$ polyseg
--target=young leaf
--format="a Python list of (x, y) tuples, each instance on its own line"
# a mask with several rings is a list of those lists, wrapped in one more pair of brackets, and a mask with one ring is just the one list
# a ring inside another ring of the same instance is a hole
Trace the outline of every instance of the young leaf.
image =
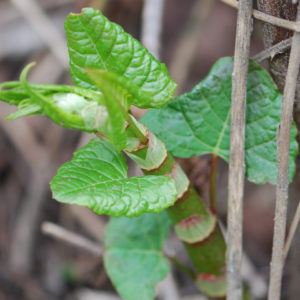
[(113, 216), (138, 216), (145, 212), (159, 212), (175, 203), (177, 193), (174, 181), (170, 177), (164, 176), (144, 176), (127, 178), (127, 167), (123, 155), (119, 153), (107, 142), (98, 138), (94, 138), (84, 147), (74, 154), (74, 158), (59, 168), (57, 174), (51, 182), (51, 188), (55, 199), (61, 202), (80, 205), (88, 207), (98, 214), (105, 214)]
[(88, 75), (95, 83), (95, 85), (99, 87), (102, 92), (104, 96), (105, 105), (109, 115), (108, 138), (117, 150), (120, 151), (126, 148), (127, 140), (127, 136), (125, 130), (126, 122), (126, 118), (129, 118), (128, 109), (129, 108), (128, 104), (129, 100), (127, 96), (126, 90), (120, 88), (118, 84), (103, 71), (87, 70)]
[[(98, 92), (93, 91), (75, 86), (67, 85), (43, 84), (33, 84), (29, 83), (30, 87), (35, 91), (45, 96), (50, 96), (59, 93), (72, 93), (94, 101), (101, 105), (103, 102), (102, 95)], [(0, 83), (0, 99), (3, 101), (8, 103), (12, 105), (17, 105), (23, 100), (30, 98), (27, 92), (24, 91), (23, 84), (19, 81), (12, 81), (8, 82)]]
[(24, 100), (28, 100), (28, 96), (26, 92), (22, 89), (22, 84), (19, 82), (5, 82), (1, 84), (0, 85), (0, 97), (1, 101), (3, 101), (11, 105), (16, 105), (20, 104), (20, 102)]
[[(206, 78), (195, 87), (192, 91), (177, 98), (160, 110), (151, 110), (142, 118), (142, 122), (164, 142), (170, 152), (179, 157), (187, 157), (209, 153), (217, 155), (228, 161), (229, 157), (230, 131), (231, 83), (231, 78), (233, 62), (232, 58), (223, 58), (216, 63)], [(277, 161), (276, 157), (277, 145), (276, 140), (278, 127), (280, 122), (282, 97), (268, 73), (251, 59), (249, 66), (247, 93), (245, 158), (246, 168), (246, 175), (249, 180), (259, 184), (267, 182), (276, 183), (277, 173)], [(297, 154), (296, 129), (293, 124), (291, 137), (290, 156), (290, 181), (295, 171), (295, 159)]]
[(25, 99), (21, 101), (20, 102), (18, 106), (18, 111), (15, 112), (11, 114), (6, 117), (6, 120), (14, 120), (21, 117), (26, 116), (40, 114), (42, 113), (42, 107), (38, 103), (34, 103), (31, 99)]
[(84, 89), (79, 87), (63, 85), (54, 85), (30, 84), (27, 80), (27, 74), (33, 65), (32, 63), (24, 68), (21, 74), (20, 82), (7, 82), (0, 85), (0, 99), (10, 104), (18, 106), (18, 111), (8, 116), (7, 119), (12, 120), (23, 116), (36, 114), (45, 115), (59, 125), (67, 128), (76, 129), (89, 132), (99, 132), (104, 134), (108, 133), (109, 122), (108, 113), (104, 105), (105, 103), (102, 95), (97, 92)]
[(81, 14), (70, 14), (65, 23), (65, 27), (69, 50), (71, 75), (75, 84), (85, 88), (96, 90), (97, 88), (85, 72), (85, 68), (101, 69), (107, 70), (122, 76), (131, 81), (145, 93), (149, 94), (149, 100), (142, 99), (140, 103), (137, 98), (134, 105), (142, 108), (153, 107), (160, 107), (171, 100), (176, 88), (176, 84), (171, 78), (165, 65), (159, 62), (136, 40), (132, 36), (128, 34), (118, 25), (110, 21), (98, 11), (91, 8), (84, 8)]
[(98, 70), (87, 70), (88, 75), (92, 79), (96, 86), (100, 88), (104, 96), (104, 101), (110, 117), (109, 119), (110, 123), (109, 140), (114, 145), (117, 150), (122, 150), (126, 148), (127, 144), (127, 134), (125, 131), (125, 125), (129, 126), (128, 130), (132, 131), (133, 135), (139, 138), (141, 142), (146, 142), (147, 139), (132, 119), (128, 112), (129, 107), (133, 100), (138, 98), (141, 90), (129, 81), (120, 76), (108, 71)]
[(105, 241), (106, 251), (104, 257), (104, 261), (106, 269), (114, 285), (121, 296), (126, 300), (153, 300), (155, 295), (155, 285), (164, 278), (169, 271), (169, 266), (163, 254), (163, 245), (168, 235), (170, 227), (170, 222), (166, 213), (163, 212), (159, 214), (144, 214), (137, 218), (133, 218), (129, 219), (125, 217), (115, 218), (111, 219), (106, 230)]

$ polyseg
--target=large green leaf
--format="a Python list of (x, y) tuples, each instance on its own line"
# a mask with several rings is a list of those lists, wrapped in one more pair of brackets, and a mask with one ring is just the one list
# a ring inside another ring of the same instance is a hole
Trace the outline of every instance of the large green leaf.
[(137, 216), (145, 212), (159, 212), (175, 203), (177, 193), (174, 180), (167, 176), (143, 176), (127, 178), (127, 166), (123, 155), (119, 153), (107, 142), (98, 138), (94, 138), (84, 147), (74, 154), (74, 158), (59, 168), (57, 174), (51, 182), (51, 188), (55, 199), (62, 202), (84, 206), (88, 207), (98, 214), (107, 214), (113, 216)]
[[(142, 118), (142, 122), (160, 138), (166, 145), (168, 150), (178, 157), (188, 157), (208, 153), (212, 153), (221, 157), (227, 161), (229, 161), (230, 127), (231, 85), (233, 58), (222, 58), (215, 64), (207, 77), (195, 87), (192, 91), (177, 98), (160, 110), (151, 110)], [(251, 59), (249, 66), (247, 93), (245, 154), (246, 174), (250, 181), (257, 183), (271, 182), (275, 185), (277, 176), (277, 163), (276, 154), (277, 148), (276, 137), (281, 115), (281, 105), (282, 97), (268, 73)], [(295, 172), (295, 158), (297, 154), (296, 129), (294, 124), (292, 128), (290, 154), (290, 180)]]
[(68, 43), (71, 73), (74, 83), (79, 86), (91, 89), (96, 90), (97, 88), (85, 72), (84, 68), (91, 68), (107, 70), (123, 76), (142, 89), (144, 93), (149, 93), (149, 101), (134, 99), (133, 104), (141, 108), (152, 107), (160, 107), (171, 100), (176, 88), (176, 84), (171, 78), (165, 65), (157, 61), (140, 43), (127, 33), (118, 25), (110, 21), (98, 11), (91, 8), (84, 8), (81, 14), (70, 14), (65, 23), (65, 27)]
[(155, 295), (155, 285), (165, 277), (169, 271), (169, 266), (163, 254), (163, 245), (169, 233), (170, 223), (167, 214), (164, 212), (160, 214), (144, 214), (137, 218), (133, 218), (129, 219), (125, 217), (115, 218), (111, 219), (106, 230), (105, 241), (106, 250), (104, 260), (106, 269), (113, 283), (121, 296), (127, 300), (153, 300)]

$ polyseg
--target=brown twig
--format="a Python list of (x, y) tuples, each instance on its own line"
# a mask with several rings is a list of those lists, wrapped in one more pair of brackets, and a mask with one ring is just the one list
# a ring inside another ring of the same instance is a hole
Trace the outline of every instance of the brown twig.
[[(266, 297), (268, 287), (264, 278), (256, 269), (256, 268), (253, 263), (244, 251), (243, 256), (243, 261), (241, 271), (242, 278), (249, 288), (250, 292), (253, 297), (261, 299)], [(223, 235), (227, 244), (227, 231), (223, 223), (219, 220), (218, 222), (220, 226)]]
[(238, 10), (236, 38), (233, 73), (232, 78), (232, 93), (231, 116), (230, 151), (229, 176), (228, 187), (228, 214), (227, 218), (228, 230), (227, 257), (226, 256), (227, 266), (227, 299), (234, 300), (242, 299), (242, 281), (241, 272), (242, 250), (242, 228), (244, 181), (244, 173), (245, 169), (244, 156), (245, 130), (245, 118), (246, 96), (248, 65), (250, 47), (251, 25), (252, 0), (240, 0)]
[(288, 254), (292, 241), (295, 235), (296, 230), (299, 223), (300, 217), (300, 202), (299, 202), (294, 216), (292, 221), (288, 235), (284, 246), (284, 258), (286, 258)]
[[(268, 299), (271, 300), (275, 300), (280, 299), (281, 284), (282, 272), (284, 264), (284, 244), (286, 228), (286, 217), (288, 197), (289, 161), (290, 134), (293, 117), (292, 115), (295, 96), (295, 93), (300, 62), (300, 33), (295, 32), (293, 37), (291, 50), (283, 96), (283, 102), (280, 126), (279, 128), (277, 157), (278, 161), (278, 174), (276, 192), (276, 203), (275, 220), (273, 242), (272, 258), (271, 263), (270, 281)], [(298, 5), (297, 21), (300, 21), (300, 4)]]
[[(252, 13), (254, 18), (255, 18), (261, 21), (275, 25), (281, 27), (298, 32), (300, 32), (300, 22), (295, 22), (276, 17), (267, 14), (257, 10), (253, 9)], [(234, 0), (220, 0), (224, 3), (232, 7), (237, 8), (238, 6), (238, 1)]]
[(43, 233), (52, 237), (56, 239), (64, 242), (87, 251), (92, 254), (96, 256), (102, 256), (103, 252), (103, 250), (100, 244), (93, 242), (86, 238), (82, 236), (68, 230), (60, 226), (50, 222), (43, 222), (41, 226), (41, 229)]
[(276, 44), (275, 45), (264, 50), (252, 57), (253, 59), (259, 63), (268, 58), (272, 58), (276, 55), (283, 52), (289, 48), (291, 47), (292, 42), (292, 38), (291, 38), (284, 40)]

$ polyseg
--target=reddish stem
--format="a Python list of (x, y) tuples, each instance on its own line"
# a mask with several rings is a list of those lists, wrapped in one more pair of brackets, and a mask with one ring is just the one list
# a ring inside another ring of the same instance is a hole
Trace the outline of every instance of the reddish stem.
[(215, 214), (217, 213), (216, 208), (216, 181), (217, 167), (218, 157), (215, 155), (212, 156), (211, 164), (210, 183), (210, 208), (212, 213)]

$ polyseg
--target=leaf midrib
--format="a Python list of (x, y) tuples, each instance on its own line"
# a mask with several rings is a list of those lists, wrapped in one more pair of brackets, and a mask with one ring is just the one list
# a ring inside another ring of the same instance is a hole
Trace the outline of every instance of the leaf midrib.
[[(102, 182), (95, 183), (87, 185), (86, 186), (70, 190), (69, 190), (65, 193), (62, 194), (67, 194), (71, 193), (85, 189), (90, 188), (92, 188), (103, 184), (103, 185), (115, 182), (119, 182), (123, 180), (128, 180), (129, 182), (127, 183), (131, 183), (133, 178), (138, 181), (138, 187), (137, 185), (133, 185), (136, 186), (139, 190), (141, 196), (141, 192), (140, 179), (142, 179), (146, 181), (150, 181), (145, 177), (147, 176), (140, 176), (141, 178), (134, 177), (130, 178), (124, 178), (107, 180)], [(167, 181), (163, 182), (161, 182), (160, 185), (167, 183)], [(161, 177), (165, 177), (169, 178), (166, 176), (159, 176)], [(164, 178), (159, 178), (163, 181)], [(156, 184), (152, 181), (151, 182), (152, 184)], [(152, 175), (151, 177), (154, 179)], [(121, 185), (124, 186), (124, 184)], [(157, 175), (156, 177), (158, 177)], [(68, 176), (67, 178), (69, 178)]]
[[(82, 25), (85, 31), (85, 32), (90, 40), (91, 40), (91, 42), (94, 48), (101, 60), (104, 68), (106, 71), (107, 69), (105, 62), (105, 61), (101, 55), (99, 51), (95, 42), (92, 37), (89, 33), (86, 26), (83, 21), (81, 17), (79, 17), (80, 22)], [(93, 18), (92, 16), (91, 20)]]

